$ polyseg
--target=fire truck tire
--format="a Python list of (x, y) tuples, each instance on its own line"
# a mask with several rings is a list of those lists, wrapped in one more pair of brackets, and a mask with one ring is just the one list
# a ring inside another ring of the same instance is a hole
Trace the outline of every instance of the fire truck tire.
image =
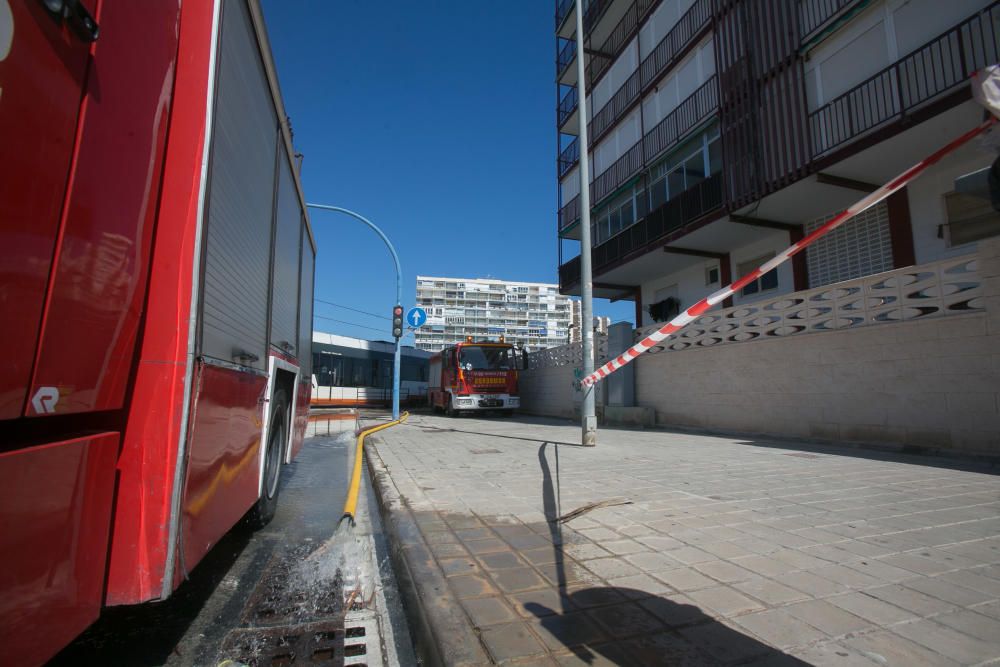
[(454, 397), (449, 394), (447, 401), (447, 405), (445, 409), (445, 414), (449, 417), (456, 417), (458, 414), (454, 406)]
[(287, 436), (288, 401), (285, 389), (278, 389), (273, 398), (263, 472), (263, 486), (261, 496), (250, 512), (248, 519), (250, 525), (255, 529), (263, 528), (272, 520), (276, 512), (280, 487), (280, 477)]

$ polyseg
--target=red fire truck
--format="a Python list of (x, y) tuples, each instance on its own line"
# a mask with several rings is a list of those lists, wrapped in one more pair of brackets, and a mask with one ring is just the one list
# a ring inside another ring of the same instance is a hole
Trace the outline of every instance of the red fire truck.
[(518, 356), (512, 345), (504, 343), (502, 336), (499, 342), (473, 342), (470, 337), (467, 341), (444, 349), (430, 358), (428, 392), (429, 400), (435, 411), (443, 411), (450, 416), (473, 411), (497, 410), (506, 416), (513, 414), (514, 410), (520, 407), (518, 392)]
[(275, 511), (280, 466), (294, 457), (304, 441), (310, 387), (310, 350), (315, 246), (305, 208), (294, 151), (258, 0), (0, 0), (0, 306), (4, 315), (0, 333), (0, 646), (18, 664), (43, 663), (98, 617), (101, 607), (168, 598), (212, 546), (243, 516), (263, 525)]

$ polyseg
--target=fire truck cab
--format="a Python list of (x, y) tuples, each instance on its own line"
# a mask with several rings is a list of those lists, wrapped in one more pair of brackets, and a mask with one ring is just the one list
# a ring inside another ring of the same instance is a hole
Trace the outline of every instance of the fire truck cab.
[(428, 393), (430, 402), (435, 411), (443, 411), (451, 416), (466, 412), (489, 410), (498, 410), (507, 417), (521, 406), (518, 391), (517, 354), (512, 345), (502, 342), (473, 342), (470, 337), (466, 342), (447, 347), (430, 358)]

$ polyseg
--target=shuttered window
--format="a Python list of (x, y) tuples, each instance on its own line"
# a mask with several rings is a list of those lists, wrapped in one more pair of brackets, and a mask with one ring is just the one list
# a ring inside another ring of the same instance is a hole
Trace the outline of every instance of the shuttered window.
[[(887, 206), (883, 202), (859, 214), (826, 236), (813, 243), (806, 251), (810, 287), (817, 287), (887, 271), (893, 269), (893, 263)], [(809, 234), (834, 216), (828, 216), (805, 223), (805, 232)]]

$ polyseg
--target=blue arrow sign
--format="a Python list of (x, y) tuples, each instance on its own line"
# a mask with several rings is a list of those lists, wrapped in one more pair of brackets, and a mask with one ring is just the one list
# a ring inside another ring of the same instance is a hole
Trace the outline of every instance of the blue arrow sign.
[(422, 326), (427, 320), (427, 315), (425, 310), (419, 307), (412, 307), (407, 313), (406, 320), (409, 325), (415, 328)]

